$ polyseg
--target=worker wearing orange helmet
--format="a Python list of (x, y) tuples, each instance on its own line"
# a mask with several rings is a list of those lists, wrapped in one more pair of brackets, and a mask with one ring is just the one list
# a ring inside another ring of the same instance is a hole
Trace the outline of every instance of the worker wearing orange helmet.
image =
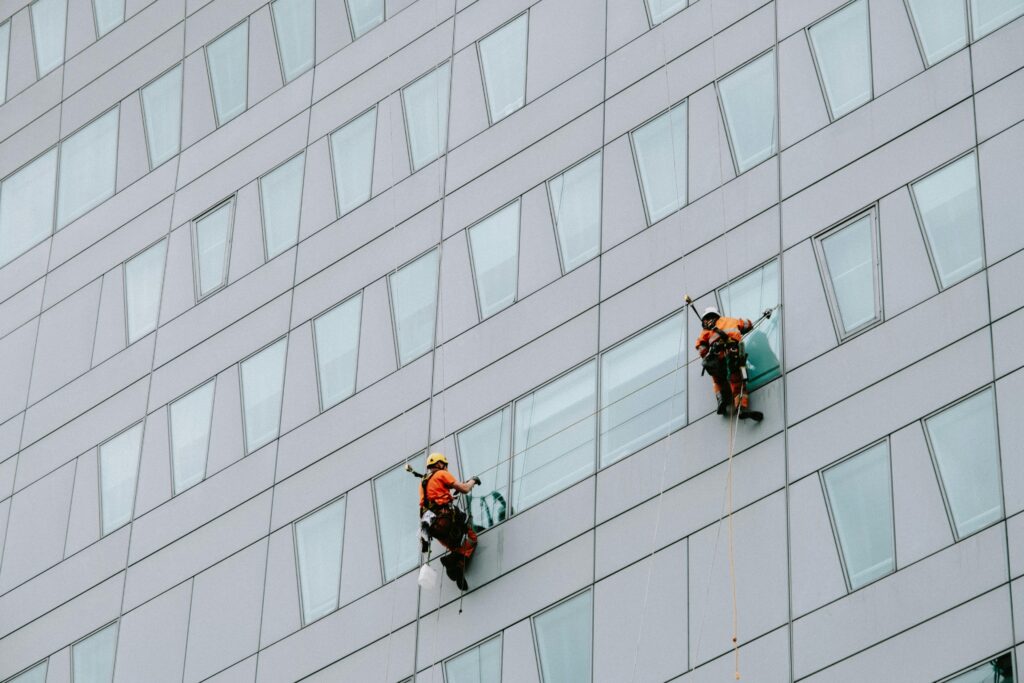
[[(708, 307), (701, 317), (702, 329), (694, 345), (703, 360), (704, 369), (711, 375), (718, 407), (716, 412), (723, 415), (727, 413), (731, 404), (737, 412), (740, 419), (753, 419), (760, 422), (764, 414), (749, 409), (749, 398), (746, 387), (745, 355), (740, 344), (744, 335), (753, 330), (753, 323), (748, 319), (723, 317), (715, 307)], [(728, 385), (728, 398), (723, 396), (723, 388)], [(770, 317), (770, 310), (764, 313)]]
[(451, 490), (467, 495), (480, 481), (478, 476), (461, 483), (448, 470), (448, 461), (442, 453), (431, 453), (427, 459), (427, 471), (421, 482), (419, 500), (421, 517), (430, 535), (452, 552), (441, 559), (449, 578), (456, 582), (461, 590), (469, 589), (464, 574), (467, 562), (474, 552), (477, 542), (477, 535), (469, 524), (466, 515), (453, 504), (454, 498)]

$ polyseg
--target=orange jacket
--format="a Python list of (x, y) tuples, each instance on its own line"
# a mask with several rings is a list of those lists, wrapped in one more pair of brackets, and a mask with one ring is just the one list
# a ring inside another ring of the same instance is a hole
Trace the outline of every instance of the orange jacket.
[(696, 340), (695, 347), (702, 357), (706, 355), (712, 342), (717, 336), (724, 335), (733, 341), (741, 341), (742, 335), (749, 332), (753, 327), (752, 322), (748, 319), (731, 318), (722, 316), (717, 319), (713, 330), (702, 329)]
[[(426, 473), (426, 490), (427, 496), (432, 504), (436, 506), (442, 506), (447, 504), (452, 501), (453, 497), (449, 490), (457, 480), (446, 468)], [(424, 487), (421, 482), (420, 491), (420, 506), (424, 507), (423, 492)]]

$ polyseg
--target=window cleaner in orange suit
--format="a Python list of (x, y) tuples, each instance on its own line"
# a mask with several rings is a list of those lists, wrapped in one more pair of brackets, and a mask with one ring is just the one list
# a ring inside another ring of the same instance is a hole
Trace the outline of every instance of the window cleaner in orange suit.
[[(701, 356), (704, 369), (711, 375), (718, 404), (717, 413), (726, 415), (730, 404), (737, 410), (740, 419), (752, 419), (759, 422), (763, 419), (763, 413), (749, 409), (749, 398), (746, 387), (746, 357), (742, 343), (743, 335), (749, 333), (755, 325), (748, 319), (724, 317), (713, 306), (704, 310), (701, 320), (703, 329), (698, 336), (695, 346)], [(764, 317), (770, 317), (771, 311), (767, 310)]]
[(467, 562), (474, 552), (477, 542), (477, 535), (468, 523), (467, 516), (453, 504), (454, 499), (450, 489), (467, 495), (480, 481), (478, 476), (461, 483), (447, 470), (448, 462), (442, 453), (431, 453), (427, 459), (427, 471), (421, 482), (419, 501), (420, 505), (421, 523), (430, 537), (423, 541), (429, 545), (429, 538), (435, 538), (451, 552), (440, 559), (447, 574), (463, 592), (469, 588), (464, 575)]

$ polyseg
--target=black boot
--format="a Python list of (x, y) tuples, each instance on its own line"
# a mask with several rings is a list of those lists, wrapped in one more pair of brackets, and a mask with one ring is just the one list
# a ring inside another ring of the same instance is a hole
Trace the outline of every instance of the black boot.
[(441, 558), (440, 562), (445, 568), (448, 578), (457, 582), (457, 577), (461, 573), (457, 565), (457, 558), (452, 554), (447, 554)]
[(742, 408), (739, 413), (739, 419), (751, 419), (757, 422), (761, 422), (763, 418), (763, 413), (759, 411), (754, 411), (747, 408)]
[(728, 411), (728, 402), (726, 402), (720, 394), (716, 394), (716, 398), (718, 402), (716, 412), (719, 415), (726, 415)]

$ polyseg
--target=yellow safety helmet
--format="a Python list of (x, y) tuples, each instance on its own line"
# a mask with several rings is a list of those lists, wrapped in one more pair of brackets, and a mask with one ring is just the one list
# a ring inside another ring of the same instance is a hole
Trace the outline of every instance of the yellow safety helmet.
[(437, 452), (430, 454), (427, 459), (426, 464), (428, 468), (438, 463), (442, 463), (447, 466), (448, 462), (444, 454)]

